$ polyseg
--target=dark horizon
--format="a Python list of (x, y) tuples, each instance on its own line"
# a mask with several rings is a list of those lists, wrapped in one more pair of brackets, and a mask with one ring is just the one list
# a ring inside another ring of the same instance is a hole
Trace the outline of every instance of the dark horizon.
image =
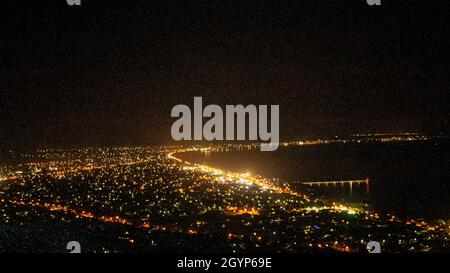
[(378, 132), (449, 132), (449, 78), (450, 26), (448, 22), (449, 2), (404, 1), (393, 3), (384, 1), (381, 7), (370, 7), (362, 0), (334, 3), (319, 0), (312, 3), (295, 2), (222, 1), (174, 3), (169, 1), (162, 5), (148, 4), (143, 1), (109, 1), (105, 3), (84, 0), (81, 7), (68, 7), (64, 0), (31, 2), (4, 1), (1, 8), (0, 49), (2, 60), (0, 71), (0, 149), (102, 146), (154, 145), (170, 143), (171, 109), (176, 104), (192, 105), (194, 96), (202, 96), (206, 104), (280, 104), (280, 136), (282, 141), (306, 136)]

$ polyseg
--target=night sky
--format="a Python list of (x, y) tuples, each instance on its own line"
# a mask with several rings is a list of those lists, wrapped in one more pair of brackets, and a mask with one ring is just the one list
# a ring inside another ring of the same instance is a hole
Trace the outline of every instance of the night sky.
[(0, 149), (121, 145), (146, 145), (170, 143), (171, 108), (178, 103), (193, 105), (193, 96), (203, 96), (203, 104), (280, 104), (280, 136), (282, 140), (309, 136), (369, 132), (448, 132), (450, 113), (450, 43), (450, 1), (383, 1), (380, 7), (369, 7), (364, 0), (342, 1), (319, 0), (309, 1), (173, 1), (164, 1), (158, 4), (147, 1), (104, 1), (82, 0), (82, 7), (69, 7), (64, 0), (40, 1), (12, 1), (0, 1)]

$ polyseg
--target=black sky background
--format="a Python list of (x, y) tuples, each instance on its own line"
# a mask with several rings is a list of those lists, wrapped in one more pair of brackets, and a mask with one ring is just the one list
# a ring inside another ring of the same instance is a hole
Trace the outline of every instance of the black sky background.
[(182, 103), (192, 105), (194, 96), (203, 96), (205, 104), (280, 104), (281, 139), (288, 139), (316, 135), (328, 135), (362, 132), (448, 132), (450, 113), (449, 71), (450, 30), (448, 1), (382, 1), (382, 6), (370, 7), (363, 0), (337, 1), (167, 1), (158, 3), (147, 1), (82, 1), (82, 7), (68, 7), (64, 0), (47, 1), (0, 1), (0, 149), (120, 145), (144, 145), (170, 143), (171, 110), (174, 105)]

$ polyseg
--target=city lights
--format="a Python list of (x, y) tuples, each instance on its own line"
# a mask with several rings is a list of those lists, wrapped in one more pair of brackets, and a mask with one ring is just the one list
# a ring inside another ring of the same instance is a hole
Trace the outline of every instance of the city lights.
[[(186, 161), (180, 158), (187, 152), (213, 152), (231, 150), (257, 149), (258, 145), (225, 145), (184, 147), (180, 146), (121, 148), (93, 148), (66, 150), (41, 150), (31, 153), (16, 155), (21, 163), (0, 167), (4, 177), (1, 186), (1, 203), (0, 214), (3, 221), (12, 227), (24, 225), (32, 219), (38, 218), (48, 226), (63, 225), (76, 226), (80, 229), (101, 232), (100, 227), (110, 230), (106, 236), (113, 242), (104, 249), (99, 241), (95, 251), (121, 251), (147, 243), (141, 251), (158, 251), (175, 239), (208, 237), (203, 247), (213, 247), (218, 241), (223, 251), (244, 252), (256, 249), (277, 250), (284, 252), (311, 251), (316, 252), (327, 251), (356, 252), (365, 251), (365, 243), (376, 238), (385, 242), (385, 247), (392, 251), (438, 251), (446, 248), (449, 240), (449, 226), (446, 221), (428, 223), (420, 219), (403, 219), (392, 214), (385, 214), (374, 211), (369, 208), (353, 207), (342, 203), (326, 201), (301, 191), (282, 181), (254, 175), (247, 171), (241, 173)], [(289, 145), (327, 145), (328, 140), (304, 140)], [(57, 232), (46, 234), (48, 240), (57, 240)]]

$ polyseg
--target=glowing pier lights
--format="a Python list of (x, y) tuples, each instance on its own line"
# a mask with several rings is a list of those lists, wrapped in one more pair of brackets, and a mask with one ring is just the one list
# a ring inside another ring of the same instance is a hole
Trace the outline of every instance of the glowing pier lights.
[(304, 185), (313, 186), (320, 186), (324, 185), (325, 186), (332, 185), (334, 186), (339, 185), (343, 186), (344, 184), (348, 184), (350, 193), (352, 193), (353, 189), (353, 184), (357, 184), (357, 185), (361, 184), (365, 184), (366, 186), (366, 192), (370, 194), (370, 182), (369, 178), (364, 179), (366, 180), (344, 180), (328, 181), (324, 181), (304, 182), (293, 182), (295, 183), (299, 183)]

